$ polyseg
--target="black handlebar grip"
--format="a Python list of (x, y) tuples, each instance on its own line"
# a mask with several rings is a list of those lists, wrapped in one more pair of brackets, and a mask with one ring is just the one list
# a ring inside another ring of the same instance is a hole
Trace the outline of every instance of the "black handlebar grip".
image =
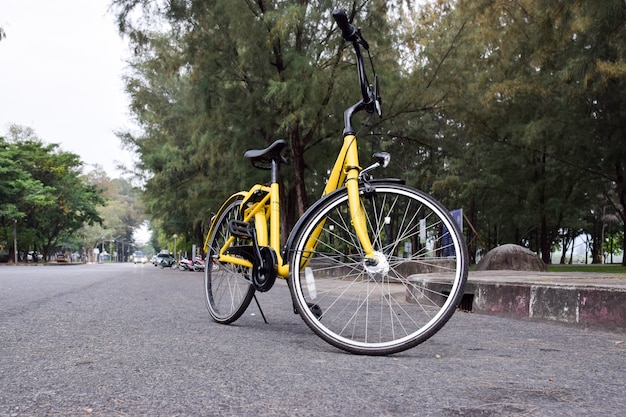
[(333, 11), (333, 17), (337, 23), (338, 27), (341, 29), (343, 38), (348, 41), (355, 41), (357, 38), (357, 30), (353, 25), (349, 23), (348, 17), (346, 11), (343, 9), (338, 8)]

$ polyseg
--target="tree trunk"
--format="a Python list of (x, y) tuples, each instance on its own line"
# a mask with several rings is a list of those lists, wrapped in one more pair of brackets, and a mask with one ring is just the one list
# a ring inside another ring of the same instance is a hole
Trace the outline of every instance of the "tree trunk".
[(281, 223), (280, 227), (281, 239), (281, 245), (285, 245), (289, 234), (295, 225), (297, 218), (295, 207), (296, 195), (295, 187), (290, 186), (288, 190), (285, 186), (281, 186), (281, 193), (280, 197), (281, 203)]
[(540, 232), (540, 248), (542, 259), (546, 264), (551, 264), (551, 241), (549, 237), (548, 229), (547, 224), (547, 220), (545, 215), (542, 215), (541, 221)]
[(574, 244), (576, 241), (576, 236), (572, 237), (572, 249), (569, 254), (569, 262), (566, 264), (571, 265), (574, 259)]
[(622, 247), (623, 249), (622, 266), (626, 266), (626, 180), (624, 174), (624, 169), (621, 162), (617, 162), (615, 166), (616, 172), (615, 189), (616, 187), (619, 203), (619, 205), (616, 210), (620, 217), (622, 221), (623, 236)]
[(294, 185), (296, 196), (296, 204), (298, 216), (302, 216), (308, 207), (308, 201), (305, 182), (305, 170), (306, 164), (304, 158), (304, 144), (300, 136), (298, 129), (294, 128), (291, 133), (291, 146), (294, 165)]
[(560, 260), (560, 264), (565, 264), (565, 261), (567, 256), (567, 252), (569, 248), (570, 242), (571, 242), (573, 247), (573, 243), (570, 239), (570, 231), (568, 228), (568, 230), (564, 236), (563, 235), (562, 244), (563, 244), (561, 257)]

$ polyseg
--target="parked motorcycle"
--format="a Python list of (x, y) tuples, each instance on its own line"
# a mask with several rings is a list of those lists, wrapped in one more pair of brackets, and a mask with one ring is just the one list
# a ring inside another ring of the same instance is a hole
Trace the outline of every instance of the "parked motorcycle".
[(197, 272), (204, 272), (205, 268), (205, 263), (203, 259), (199, 256), (198, 256), (194, 259), (193, 266), (193, 270)]
[(205, 264), (201, 257), (197, 257), (193, 260), (184, 258), (181, 258), (178, 264), (179, 270), (184, 271), (190, 271), (203, 272), (205, 269)]
[(178, 269), (182, 271), (192, 271), (193, 269), (193, 261), (185, 258), (184, 257), (179, 260), (178, 265)]

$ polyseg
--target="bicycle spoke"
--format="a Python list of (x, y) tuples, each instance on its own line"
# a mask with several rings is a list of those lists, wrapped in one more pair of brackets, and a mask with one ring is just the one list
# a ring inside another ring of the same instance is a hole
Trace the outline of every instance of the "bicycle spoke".
[[(295, 244), (291, 262), (293, 283), (290, 287), (295, 301), (299, 305), (304, 320), (319, 335), (331, 344), (355, 353), (382, 354), (401, 351), (424, 341), (447, 321), (460, 298), (466, 277), (466, 270), (463, 262), (458, 263), (454, 256), (444, 256), (445, 248), (450, 245), (452, 254), (462, 253), (460, 236), (452, 236), (451, 243), (442, 244), (444, 226), (456, 232), (448, 214), (427, 196), (400, 185), (380, 187), (363, 197), (361, 203), (370, 237), (379, 262), (376, 266), (368, 263), (352, 226), (346, 194), (331, 199), (313, 215), (311, 223)], [(302, 269), (293, 265), (301, 265), (301, 258), (309, 261)], [(429, 277), (437, 278), (435, 286), (429, 286)], [(308, 308), (314, 304), (321, 312), (314, 313)], [(323, 227), (317, 235), (311, 234), (321, 223)], [(308, 250), (302, 249), (306, 241)]]
[[(217, 215), (213, 233), (208, 242), (209, 253), (207, 259), (216, 260), (218, 268), (205, 267), (205, 297), (208, 310), (214, 320), (220, 323), (226, 324), (231, 323), (241, 316), (249, 304), (254, 293), (254, 287), (250, 284), (248, 268), (230, 264), (219, 262), (217, 255), (230, 237), (228, 230), (228, 221), (240, 219), (239, 205), (241, 201), (239, 197), (226, 206), (222, 212)], [(236, 240), (235, 245), (242, 243)]]

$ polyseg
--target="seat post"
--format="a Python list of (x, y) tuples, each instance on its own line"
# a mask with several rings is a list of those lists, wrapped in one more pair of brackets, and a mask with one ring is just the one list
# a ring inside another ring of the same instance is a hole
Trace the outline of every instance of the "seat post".
[(273, 158), (272, 157), (271, 164), (271, 183), (277, 183), (278, 181), (278, 177), (279, 163), (277, 159)]
[(269, 219), (270, 219), (269, 242), (271, 247), (275, 253), (277, 264), (276, 266), (278, 275), (286, 279), (289, 275), (289, 266), (285, 265), (280, 253), (281, 242), (280, 223), (280, 187), (278, 181), (278, 174), (281, 157), (279, 155), (271, 159), (271, 173)]

